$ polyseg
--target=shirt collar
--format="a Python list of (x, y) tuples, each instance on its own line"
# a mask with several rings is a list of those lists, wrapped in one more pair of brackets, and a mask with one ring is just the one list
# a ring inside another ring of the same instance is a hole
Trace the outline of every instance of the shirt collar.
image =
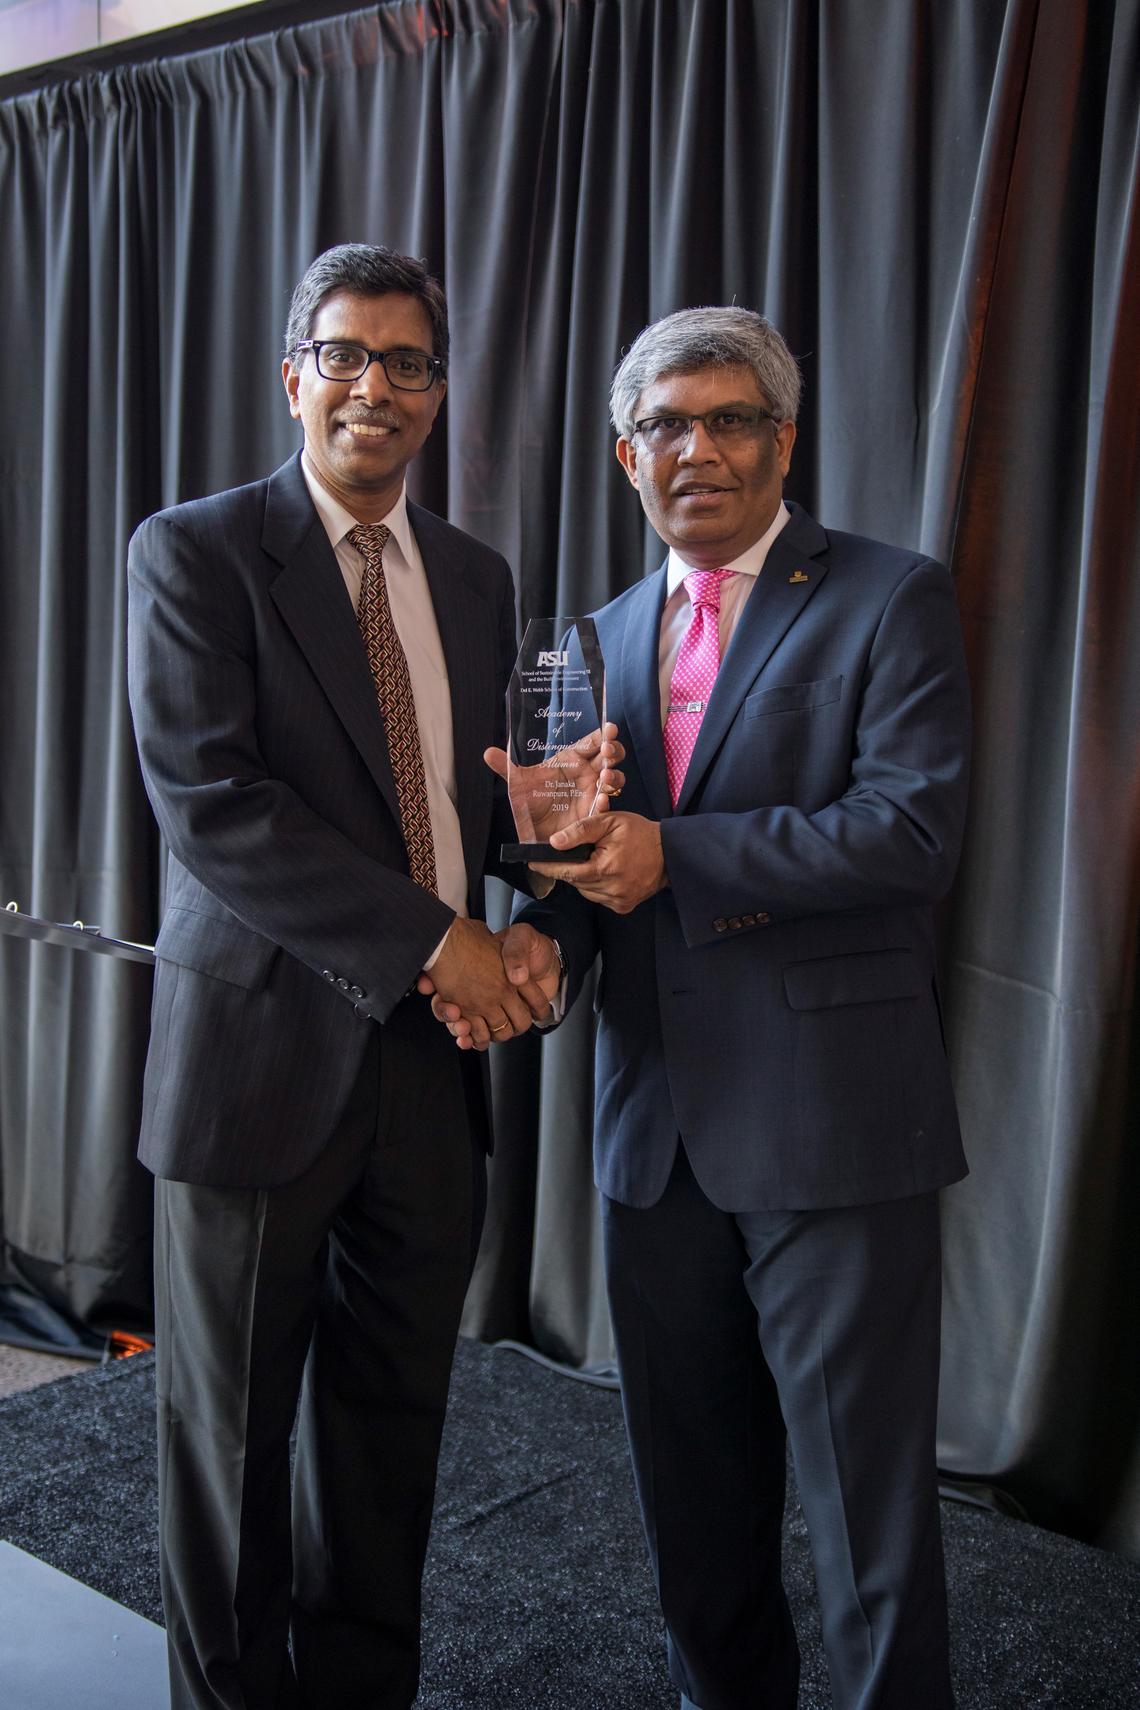
[[(344, 542), (346, 536), (359, 522), (323, 485), (316, 474), (306, 452), (302, 451), (301, 462), (302, 472), (312, 500), (334, 550)], [(412, 530), (407, 513), (407, 491), (404, 483), (396, 502), (387, 515), (380, 520), (391, 532), (406, 562), (414, 563), (411, 551)]]
[[(782, 500), (776, 514), (765, 533), (739, 557), (719, 567), (756, 578), (761, 571), (772, 544), (790, 519), (790, 512)], [(685, 562), (672, 548), (669, 554), (667, 570), (667, 598), (671, 597), (680, 586), (686, 575), (695, 567)]]

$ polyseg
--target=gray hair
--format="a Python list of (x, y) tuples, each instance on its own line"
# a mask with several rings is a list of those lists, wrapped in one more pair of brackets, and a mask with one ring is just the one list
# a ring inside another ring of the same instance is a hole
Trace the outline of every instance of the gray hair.
[(421, 301), (428, 316), (432, 335), (432, 354), (446, 363), (449, 347), (447, 304), (442, 288), (421, 261), (374, 244), (342, 244), (324, 251), (310, 264), (293, 293), (285, 335), (285, 356), (293, 362), (300, 342), (310, 336), (321, 302), (336, 291), (348, 291), (360, 296), (374, 296), (392, 292), (404, 293)]
[(803, 384), (798, 366), (780, 332), (761, 314), (736, 306), (707, 306), (677, 311), (649, 325), (639, 335), (616, 369), (610, 392), (610, 414), (618, 434), (627, 439), (632, 434), (638, 402), (645, 389), (657, 379), (668, 375), (692, 373), (707, 367), (744, 367), (750, 369), (758, 386), (778, 419), (795, 422)]

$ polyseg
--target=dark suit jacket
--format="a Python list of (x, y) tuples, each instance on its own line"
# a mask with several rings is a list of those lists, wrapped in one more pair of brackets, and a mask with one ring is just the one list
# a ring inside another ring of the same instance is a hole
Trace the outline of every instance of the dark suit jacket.
[(967, 683), (952, 584), (944, 568), (922, 556), (825, 529), (793, 506), (726, 651), (677, 808), (670, 805), (661, 731), (658, 654), (664, 567), (596, 614), (607, 671), (608, 710), (627, 746), (622, 808), (660, 821), (670, 886), (624, 917), (586, 903), (566, 885), (521, 912), (559, 938), (570, 967), (572, 995), (600, 951), (595, 1130), (596, 1179), (607, 1196), (635, 1206), (652, 1205), (664, 1189), (680, 1134), (701, 1188), (723, 1210), (819, 1208), (905, 1196), (944, 1185), (966, 1172), (937, 1008), (930, 905), (947, 889), (957, 861), (966, 802), (969, 730)]
[[(382, 1117), (414, 1120), (417, 1106), (445, 1086), (472, 1103), (455, 1047), (411, 987), (453, 911), (410, 881), (381, 715), (358, 628), (337, 562), (306, 488), (298, 456), (266, 480), (162, 512), (142, 524), (130, 544), (130, 699), (147, 790), (170, 853), (145, 1086), (140, 1157), (158, 1175), (219, 1186), (270, 1186), (294, 1178), (315, 1161), (360, 1070), (370, 1030), (382, 1023)], [(504, 692), (516, 649), (513, 579), (500, 555), (411, 503), (408, 513), (424, 560), (449, 675), (460, 818), (473, 914), (480, 914), (487, 853), (504, 833), (482, 749), (501, 740)]]

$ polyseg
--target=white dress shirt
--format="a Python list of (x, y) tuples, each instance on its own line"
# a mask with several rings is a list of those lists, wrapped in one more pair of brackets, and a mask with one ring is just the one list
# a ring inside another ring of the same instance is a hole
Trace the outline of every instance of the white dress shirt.
[[(402, 487), (397, 502), (381, 522), (392, 532), (384, 551), (385, 580), (395, 629), (406, 656), (420, 739), (434, 846), (439, 897), (460, 915), (467, 916), (467, 880), (457, 808), (453, 731), (448, 674), (423, 562), (407, 513), (406, 487)], [(354, 611), (358, 607), (364, 560), (345, 537), (359, 522), (323, 486), (303, 451), (302, 470), (313, 502), (336, 556)], [(426, 965), (434, 961), (438, 946)]]

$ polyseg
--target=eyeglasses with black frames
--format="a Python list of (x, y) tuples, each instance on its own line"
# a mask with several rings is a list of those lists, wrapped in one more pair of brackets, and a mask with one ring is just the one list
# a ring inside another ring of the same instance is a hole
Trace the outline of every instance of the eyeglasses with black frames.
[(298, 342), (295, 348), (299, 352), (312, 351), (315, 357), (318, 374), (328, 380), (351, 382), (361, 378), (373, 362), (380, 363), (391, 385), (398, 389), (416, 392), (427, 391), (436, 379), (443, 377), (445, 366), (442, 360), (415, 349), (373, 350), (354, 342), (306, 339)]
[(763, 420), (778, 425), (781, 419), (773, 412), (745, 404), (734, 404), (696, 415), (674, 413), (656, 415), (636, 421), (632, 430), (647, 451), (654, 453), (678, 451), (688, 442), (695, 424), (700, 423), (718, 444), (742, 443), (756, 436)]

